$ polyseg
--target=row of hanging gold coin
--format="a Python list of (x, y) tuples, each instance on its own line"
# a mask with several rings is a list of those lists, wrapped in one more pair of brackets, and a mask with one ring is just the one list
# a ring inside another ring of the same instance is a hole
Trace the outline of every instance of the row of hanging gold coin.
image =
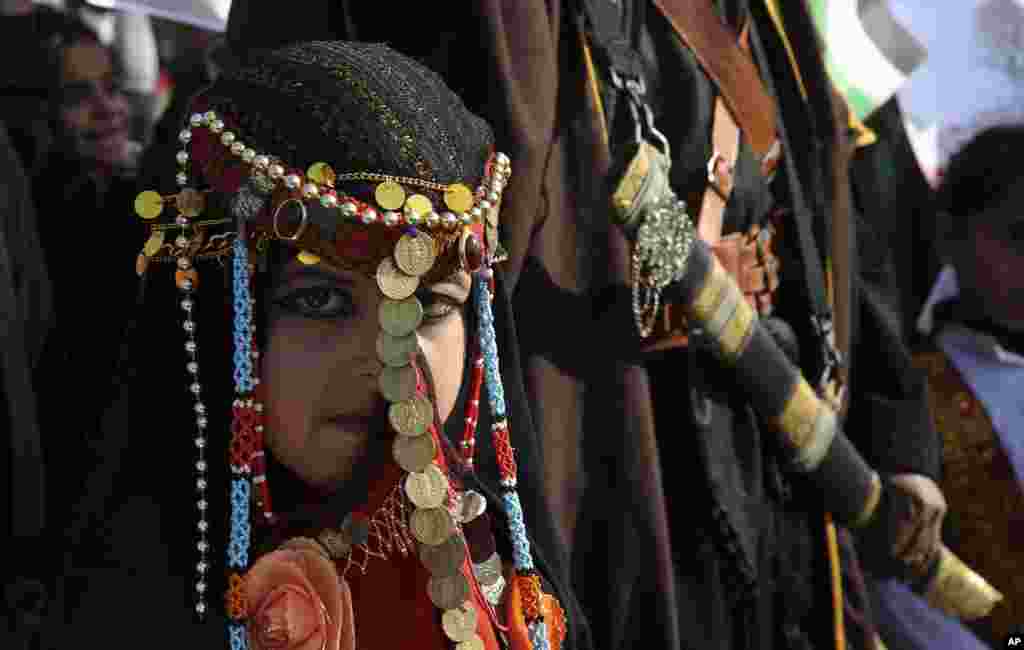
[(418, 376), (414, 361), (418, 348), (416, 331), (423, 319), (423, 308), (415, 294), (421, 276), (432, 268), (436, 255), (434, 240), (426, 232), (405, 233), (396, 246), (394, 256), (381, 262), (377, 274), (378, 285), (385, 297), (380, 306), (379, 317), (381, 328), (377, 343), (377, 355), (383, 366), (379, 381), (379, 391), (389, 403), (388, 419), (396, 434), (393, 446), (393, 459), (407, 473), (403, 485), (404, 493), (414, 508), (409, 521), (411, 532), (419, 544), (420, 559), (431, 575), (428, 584), (428, 597), (442, 612), (442, 628), (459, 650), (475, 650), (484, 646), (477, 632), (477, 611), (469, 602), (471, 595), (470, 583), (461, 570), (467, 558), (466, 544), (448, 504), (450, 488), (448, 477), (435, 461), (438, 450), (431, 429), (434, 418), (434, 404), (417, 390)]

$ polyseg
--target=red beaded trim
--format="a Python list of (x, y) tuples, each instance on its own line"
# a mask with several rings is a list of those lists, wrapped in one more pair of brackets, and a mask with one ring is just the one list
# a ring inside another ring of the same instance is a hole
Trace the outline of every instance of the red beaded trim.
[(475, 438), (479, 415), (479, 406), (480, 394), (484, 376), (484, 362), (482, 353), (478, 349), (474, 357), (474, 365), (471, 379), (470, 394), (470, 400), (468, 404), (462, 443), (462, 451), (463, 459), (468, 469), (472, 470), (474, 466)]
[(229, 452), (232, 471), (237, 474), (246, 474), (251, 471), (250, 462), (257, 445), (255, 426), (259, 415), (254, 402), (251, 398), (246, 400), (237, 399), (233, 402), (232, 411), (233, 415), (231, 426), (232, 438)]
[(513, 450), (511, 446), (508, 424), (506, 419), (494, 424), (492, 428), (492, 433), (494, 442), (495, 450), (501, 477), (503, 483), (510, 483), (514, 485), (517, 479), (517, 467)]

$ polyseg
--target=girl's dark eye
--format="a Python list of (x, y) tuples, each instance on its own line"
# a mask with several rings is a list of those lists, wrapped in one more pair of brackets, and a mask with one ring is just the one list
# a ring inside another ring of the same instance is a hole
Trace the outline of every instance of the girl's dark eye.
[(316, 286), (296, 290), (274, 301), (276, 305), (291, 313), (309, 318), (322, 319), (347, 318), (354, 314), (354, 302), (349, 291), (335, 287), (323, 286)]

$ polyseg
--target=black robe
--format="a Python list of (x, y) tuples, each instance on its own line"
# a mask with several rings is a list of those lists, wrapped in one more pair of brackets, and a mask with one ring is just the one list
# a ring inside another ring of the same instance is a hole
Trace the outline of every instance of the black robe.
[[(805, 482), (780, 468), (772, 432), (764, 428), (735, 384), (707, 352), (675, 350), (645, 363), (661, 456), (674, 562), (678, 635), (664, 629), (660, 636), (690, 648), (812, 648), (832, 646), (834, 634), (822, 506)], [(897, 319), (879, 298), (879, 289), (852, 273), (852, 351), (850, 367), (851, 403), (847, 434), (878, 470), (914, 472), (935, 478), (938, 452), (927, 415), (923, 379), (911, 369)], [(829, 211), (836, 201), (825, 164), (832, 142), (829, 122), (820, 116), (831, 113), (827, 91), (816, 94), (810, 82), (810, 102), (804, 106), (774, 28), (763, 8), (753, 12), (752, 48), (768, 90), (777, 102), (784, 155), (794, 158), (794, 166), (781, 171), (771, 186), (762, 179), (749, 148), (741, 147), (735, 188), (724, 216), (723, 235), (764, 223), (771, 208), (794, 209), (792, 183), (800, 184), (808, 211), (818, 219), (812, 224), (820, 251), (828, 251)], [(673, 187), (694, 206), (704, 185), (705, 163), (711, 156), (710, 128), (715, 89), (691, 52), (682, 45), (665, 20), (648, 6), (634, 3), (632, 19), (636, 42), (646, 64), (657, 124), (673, 145)], [(793, 263), (796, 253), (792, 236), (782, 243), (782, 285), (777, 296), (777, 314), (797, 332), (802, 367), (810, 369), (820, 344), (807, 325), (809, 310), (798, 285), (804, 280)], [(624, 626), (606, 611), (591, 609), (593, 621), (609, 621), (610, 647), (630, 647), (663, 623), (645, 615), (665, 594), (636, 577)], [(597, 580), (599, 560), (579, 553), (584, 603), (593, 606), (605, 590), (629, 591), (630, 587)], [(604, 523), (613, 493), (592, 488), (587, 496), (583, 525), (616, 526)], [(723, 15), (737, 33), (746, 14), (741, 3), (725, 3)], [(814, 48), (813, 35), (795, 30), (787, 20), (789, 37), (803, 50)], [(802, 67), (809, 59), (800, 60), (804, 81), (824, 80), (824, 70)], [(864, 630), (850, 629), (847, 643), (856, 648), (868, 641)], [(643, 552), (623, 546), (629, 560)], [(790, 234), (796, 228), (791, 220), (783, 225)], [(602, 458), (614, 458), (614, 446)]]
[(38, 625), (38, 615), (31, 612), (36, 606), (45, 607), (45, 600), (34, 602), (11, 596), (20, 591), (27, 597), (30, 584), (43, 585), (55, 575), (43, 549), (50, 549), (45, 535), (47, 483), (37, 406), (36, 391), (33, 379), (51, 323), (51, 289), (36, 227), (36, 218), (29, 183), (21, 162), (8, 137), (6, 127), (0, 122), (0, 166), (4, 179), (0, 186), (0, 302), (3, 306), (0, 328), (0, 475), (5, 477), (5, 495), (0, 501), (0, 542), (20, 561), (7, 563), (0, 573), (0, 583), (7, 597), (0, 604), (0, 639), (5, 647), (15, 647), (26, 640), (33, 617)]

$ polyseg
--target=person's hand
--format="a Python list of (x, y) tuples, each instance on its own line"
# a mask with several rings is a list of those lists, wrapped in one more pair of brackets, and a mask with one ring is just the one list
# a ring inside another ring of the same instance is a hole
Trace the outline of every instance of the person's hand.
[(932, 479), (918, 474), (898, 474), (889, 477), (889, 486), (893, 490), (892, 533), (890, 552), (893, 558), (902, 562), (921, 574), (926, 572), (937, 552), (941, 541), (941, 527), (947, 508), (947, 503), (940, 489)]

